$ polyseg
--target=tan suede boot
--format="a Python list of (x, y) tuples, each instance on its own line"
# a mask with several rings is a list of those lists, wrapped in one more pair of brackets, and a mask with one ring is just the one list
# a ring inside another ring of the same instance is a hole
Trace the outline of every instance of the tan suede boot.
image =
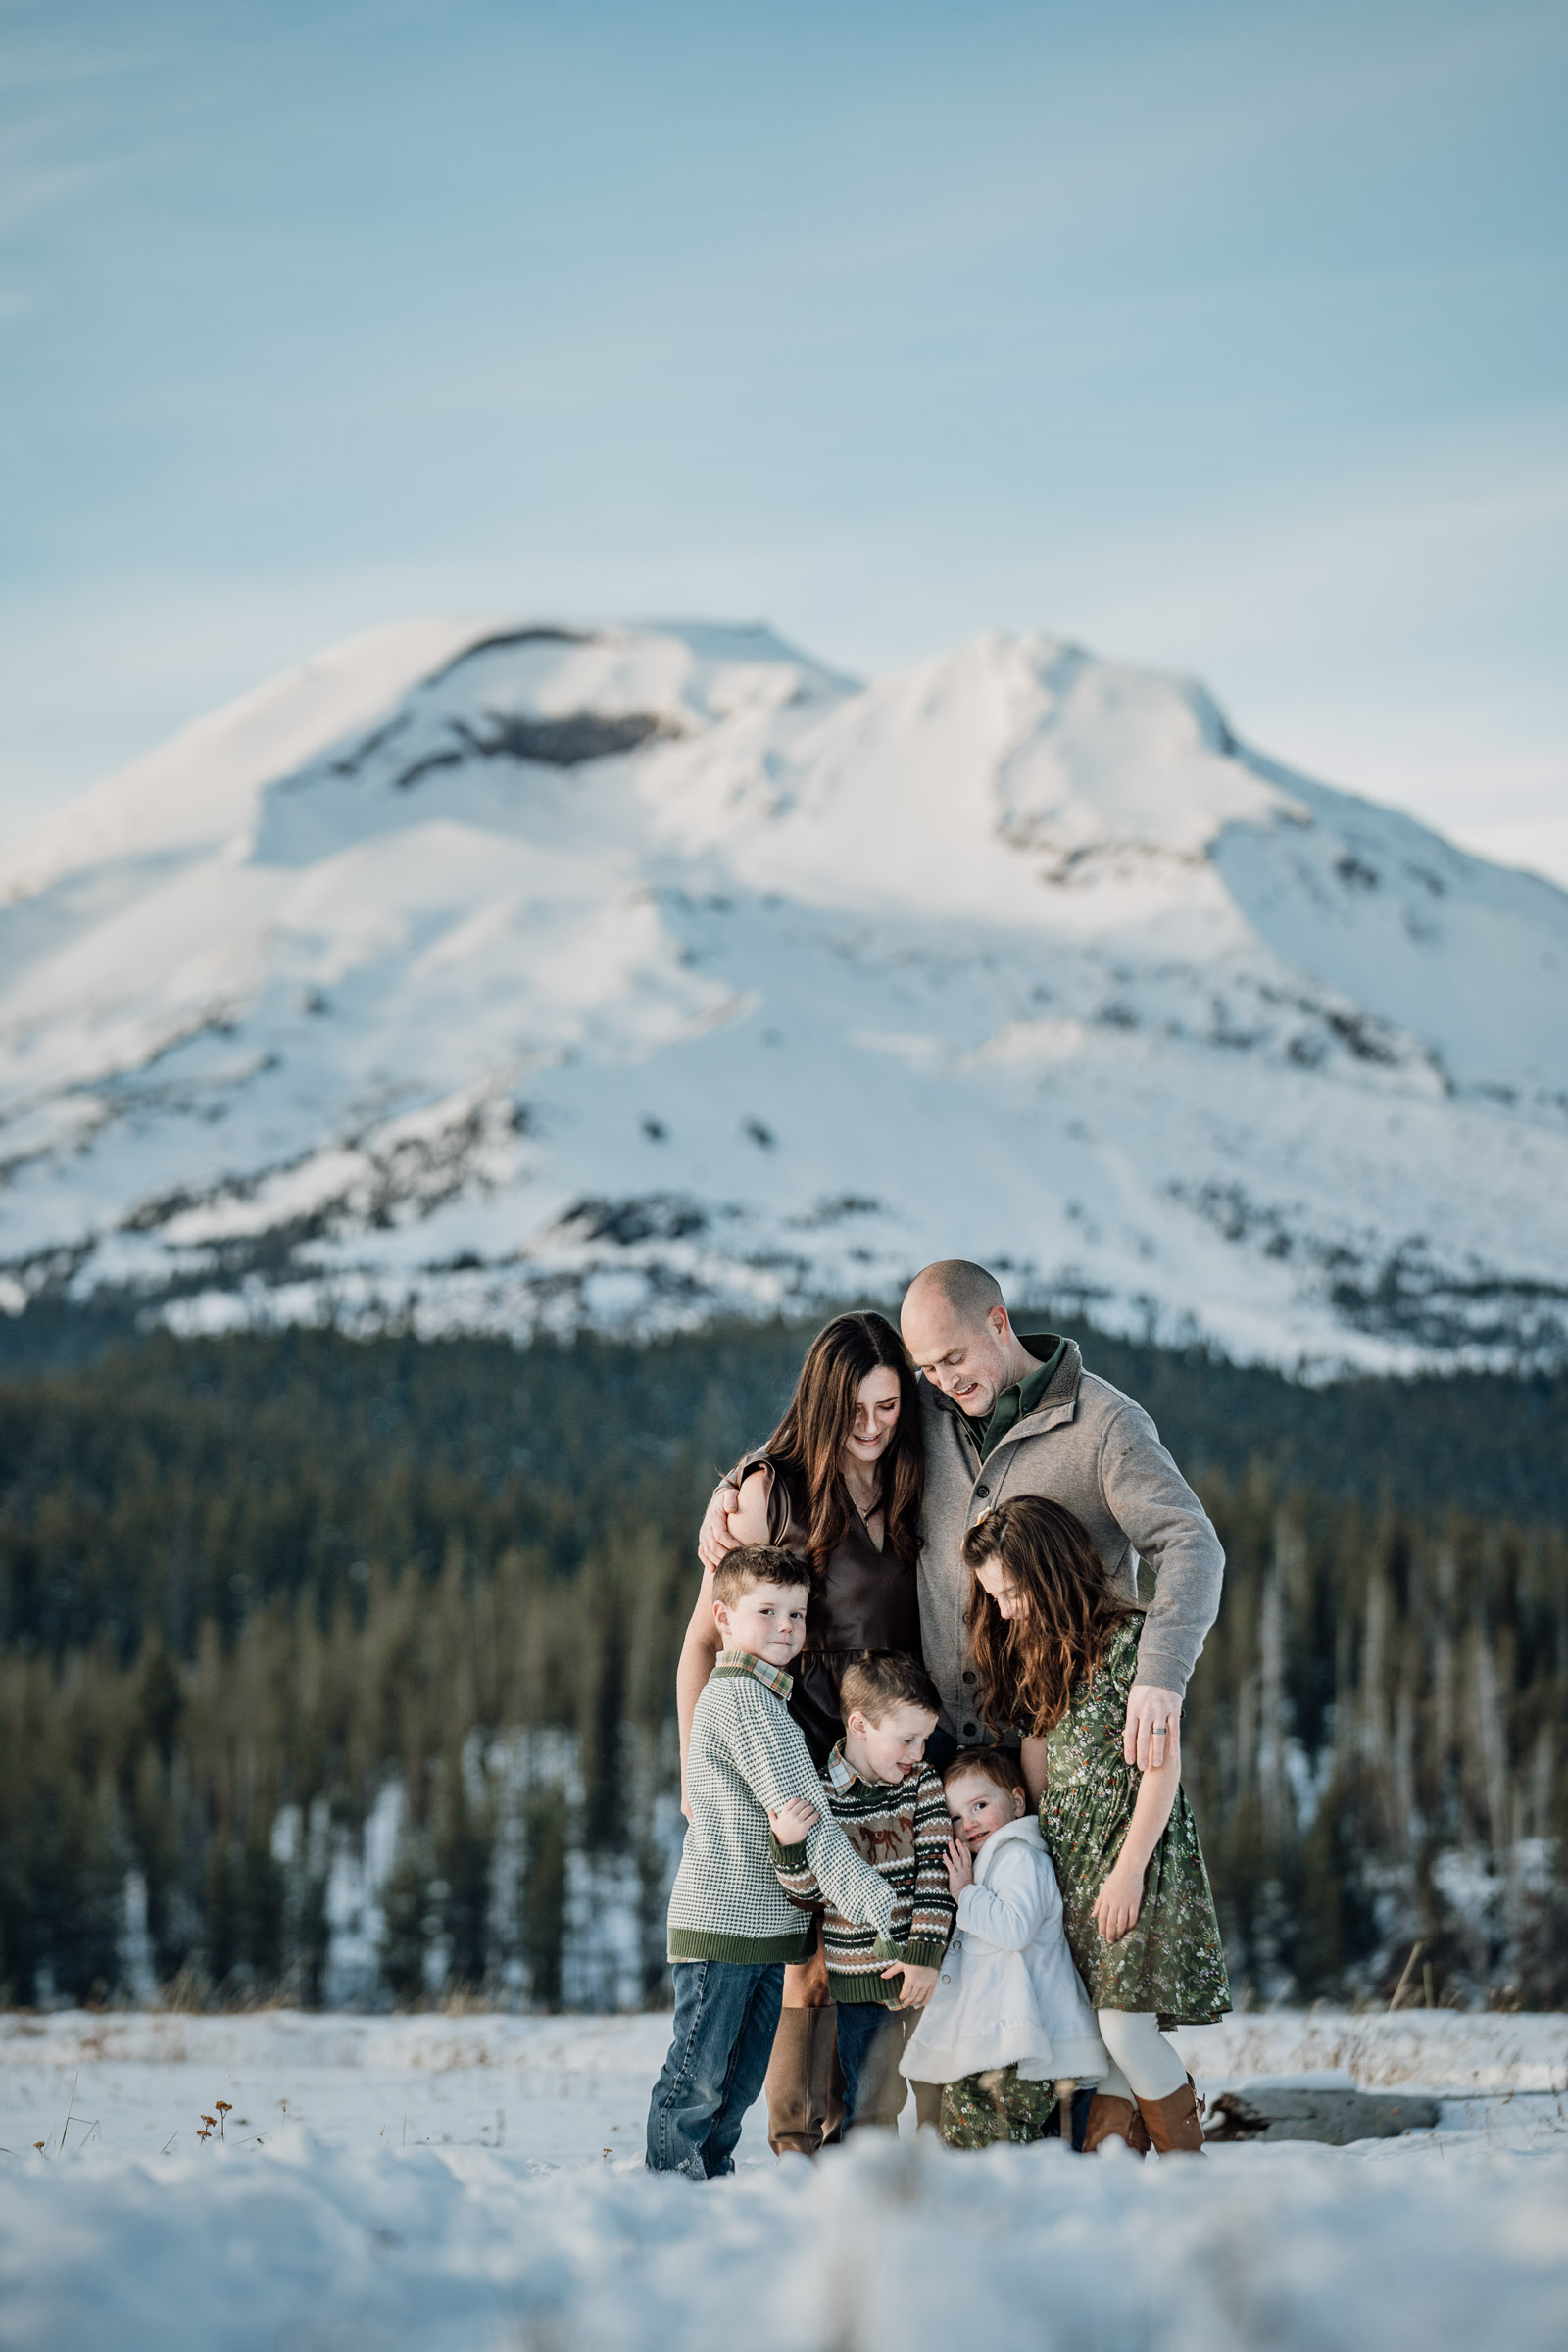
[(1139, 2098), (1138, 2106), (1153, 2149), (1160, 2157), (1175, 2152), (1203, 2152), (1204, 2139), (1193, 2079), (1189, 2076), (1184, 2086), (1161, 2100), (1153, 2101)]
[(1150, 2151), (1151, 2141), (1138, 2106), (1132, 2101), (1113, 2095), (1103, 2095), (1097, 2091), (1092, 2099), (1086, 2128), (1084, 2153), (1094, 2152), (1107, 2140), (1114, 2138), (1125, 2142), (1133, 2152), (1141, 2157)]
[(836, 2134), (842, 2119), (842, 2095), (835, 2096), (836, 2055), (836, 2007), (830, 2003), (825, 2006), (782, 2009), (764, 2085), (769, 2121), (769, 2144), (776, 2156), (792, 2152), (814, 2157), (826, 2139)]

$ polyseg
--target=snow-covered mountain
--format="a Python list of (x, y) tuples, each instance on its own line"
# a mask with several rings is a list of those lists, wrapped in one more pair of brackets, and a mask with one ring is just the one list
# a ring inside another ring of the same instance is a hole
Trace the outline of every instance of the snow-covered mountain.
[(186, 1329), (263, 1317), (411, 1315), (420, 1329), (636, 1326), (892, 1291), (934, 1254), (980, 1256), (1024, 1294), (1124, 1328), (1206, 1335), (1237, 1355), (1322, 1364), (1560, 1357), (1568, 1344), (1568, 895), (1465, 855), (1408, 818), (1302, 778), (1238, 745), (1203, 690), (1045, 638), (987, 638), (905, 674), (860, 686), (758, 630), (692, 625), (586, 630), (427, 623), (359, 639), (222, 710), (102, 786), (0, 859), (0, 1241), (4, 1301), (130, 1289)]

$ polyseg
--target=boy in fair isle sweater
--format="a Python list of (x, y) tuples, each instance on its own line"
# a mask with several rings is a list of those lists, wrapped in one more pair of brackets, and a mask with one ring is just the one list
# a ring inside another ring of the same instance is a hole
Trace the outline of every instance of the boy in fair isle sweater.
[[(906, 2091), (899, 2061), (917, 2016), (934, 1989), (956, 1916), (945, 1864), (951, 1826), (942, 1781), (923, 1760), (925, 1743), (939, 1721), (940, 1699), (922, 1664), (907, 1654), (867, 1651), (845, 1670), (839, 1695), (846, 1731), (821, 1775), (830, 1812), (859, 1853), (876, 1868), (893, 1892), (892, 1934), (903, 1946), (903, 1966), (884, 1966), (871, 1930), (839, 1910), (820, 1885), (803, 1838), (815, 1813), (797, 1801), (769, 1812), (779, 1883), (797, 1902), (824, 1909), (823, 1941), (830, 1992), (837, 2007), (837, 2047), (845, 2087), (846, 2131), (872, 2124), (895, 2128)], [(932, 2091), (932, 2123), (940, 2092)]]
[(730, 2172), (745, 2112), (760, 2092), (780, 2013), (784, 1966), (810, 1958), (815, 1931), (780, 1888), (771, 1863), (768, 1813), (796, 1800), (810, 1822), (802, 1833), (813, 1876), (844, 1917), (866, 1923), (876, 1960), (903, 1966), (904, 1954), (891, 1938), (894, 1893), (887, 1881), (857, 1853), (834, 1820), (817, 1818), (820, 1788), (801, 1732), (787, 1712), (791, 1661), (804, 1645), (809, 1587), (803, 1562), (773, 1546), (742, 1545), (728, 1553), (712, 1578), (714, 1615), (725, 1643), (697, 1703), (687, 1760), (691, 1817), (669, 1904), (667, 1951), (676, 1984), (672, 2043), (649, 2108), (647, 2165), (702, 2180)]

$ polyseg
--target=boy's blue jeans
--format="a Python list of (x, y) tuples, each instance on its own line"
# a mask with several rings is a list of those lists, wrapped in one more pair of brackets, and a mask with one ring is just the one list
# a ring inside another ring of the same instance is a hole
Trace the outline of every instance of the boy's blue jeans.
[(871, 2124), (897, 2129), (898, 2118), (906, 2102), (907, 2086), (898, 2065), (905, 2043), (918, 2019), (919, 2011), (901, 2011), (882, 2003), (838, 2003), (837, 2008), (837, 2038), (839, 2062), (845, 2084), (845, 2132)]
[(681, 2171), (699, 2181), (730, 2173), (745, 2113), (761, 2093), (782, 2004), (783, 1971), (781, 1963), (759, 1965), (704, 1960), (673, 1963), (675, 2005), (671, 2045), (650, 2102), (646, 2163), (654, 2171)]

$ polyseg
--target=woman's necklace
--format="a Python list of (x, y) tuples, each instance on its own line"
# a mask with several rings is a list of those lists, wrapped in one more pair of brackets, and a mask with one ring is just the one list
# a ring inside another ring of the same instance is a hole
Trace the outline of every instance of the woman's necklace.
[(867, 1525), (881, 1513), (882, 1505), (879, 1481), (868, 1481), (863, 1491), (846, 1473), (845, 1478), (846, 1489), (857, 1510)]

